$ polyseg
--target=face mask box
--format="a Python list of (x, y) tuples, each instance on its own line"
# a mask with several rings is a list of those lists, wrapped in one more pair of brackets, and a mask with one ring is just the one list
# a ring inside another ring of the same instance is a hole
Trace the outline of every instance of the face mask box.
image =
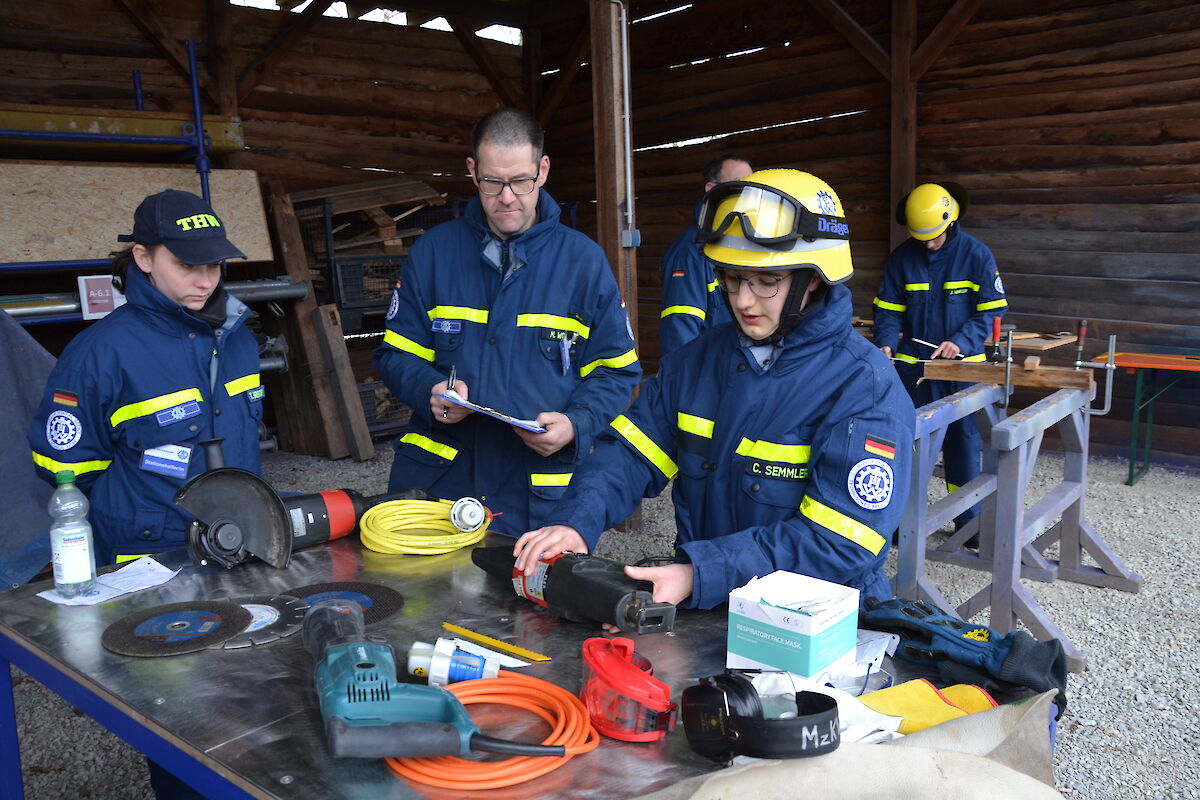
[(852, 667), (855, 658), (859, 595), (858, 590), (818, 579), (785, 571), (778, 571), (756, 579), (730, 592), (727, 649), (727, 668), (782, 670), (808, 677)]

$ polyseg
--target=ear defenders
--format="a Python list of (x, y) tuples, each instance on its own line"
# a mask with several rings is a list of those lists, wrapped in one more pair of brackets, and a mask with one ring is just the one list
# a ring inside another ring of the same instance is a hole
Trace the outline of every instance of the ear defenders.
[(796, 716), (792, 718), (765, 719), (760, 697), (750, 680), (738, 673), (727, 671), (722, 674), (701, 678), (699, 684), (685, 689), (680, 700), (684, 729), (689, 744), (694, 751), (713, 760), (727, 763), (736, 755), (777, 759), (819, 756), (835, 750), (841, 742), (836, 699), (824, 694), (805, 691), (796, 692)]

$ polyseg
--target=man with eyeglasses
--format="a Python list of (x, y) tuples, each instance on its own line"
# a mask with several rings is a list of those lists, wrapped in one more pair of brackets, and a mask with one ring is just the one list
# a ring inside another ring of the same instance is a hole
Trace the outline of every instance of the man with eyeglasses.
[[(543, 188), (549, 172), (549, 157), (543, 153), (544, 136), (536, 121), (520, 110), (506, 108), (490, 112), (475, 125), (467, 170), (478, 191), (462, 217), (435, 227), (416, 240), (401, 271), (387, 315), (385, 337), (373, 360), (390, 391), (414, 409), (409, 430), (397, 439), (389, 489), (421, 488), (441, 498), (477, 497), (496, 514), (490, 530), (515, 536), (539, 524), (570, 483), (577, 462), (592, 450), (595, 437), (628, 404), (641, 372), (624, 304), (602, 249), (586, 236), (559, 223), (561, 208)], [(534, 420), (540, 432), (511, 425), (444, 399), (448, 391), (521, 420)]]
[[(664, 356), (695, 338), (706, 329), (729, 321), (730, 317), (724, 300), (720, 298), (712, 265), (703, 256), (697, 237), (697, 224), (693, 221), (665, 251), (660, 268), (662, 295), (659, 329), (660, 355)], [(747, 159), (734, 153), (725, 153), (712, 159), (704, 169), (704, 191), (708, 192), (719, 183), (742, 179), (754, 170)], [(695, 212), (698, 219), (700, 205), (698, 201)]]
[(776, 570), (787, 570), (858, 588), (863, 598), (892, 596), (882, 565), (902, 512), (909, 479), (915, 418), (913, 405), (886, 357), (851, 327), (851, 292), (842, 284), (853, 274), (845, 211), (836, 193), (826, 182), (806, 172), (776, 168), (714, 187), (703, 199), (699, 227), (705, 257), (712, 261), (734, 322), (711, 329), (662, 360), (659, 373), (646, 382), (636, 402), (609, 427), (545, 527), (525, 533), (514, 547), (518, 568), (530, 574), (540, 556), (593, 549), (603, 531), (625, 518), (640, 498), (658, 495), (672, 479), (677, 531), (673, 564), (625, 568), (629, 577), (654, 583), (653, 599), (707, 609), (724, 602), (733, 588)]

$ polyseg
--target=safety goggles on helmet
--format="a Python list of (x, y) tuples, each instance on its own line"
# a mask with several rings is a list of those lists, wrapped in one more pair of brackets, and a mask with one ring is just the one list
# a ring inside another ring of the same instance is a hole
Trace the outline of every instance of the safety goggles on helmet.
[(849, 228), (844, 217), (812, 212), (790, 194), (770, 186), (749, 181), (733, 181), (718, 185), (705, 196), (700, 213), (698, 242), (711, 243), (721, 240), (735, 223), (739, 223), (742, 237), (758, 245), (774, 250), (790, 250), (797, 239), (813, 242), (819, 239), (849, 240)]

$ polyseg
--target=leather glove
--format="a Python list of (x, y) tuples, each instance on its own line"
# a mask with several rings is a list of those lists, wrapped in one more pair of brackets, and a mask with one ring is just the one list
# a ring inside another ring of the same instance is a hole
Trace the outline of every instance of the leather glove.
[(923, 600), (912, 601), (900, 599), (882, 601), (868, 597), (860, 614), (860, 623), (863, 627), (897, 634), (902, 638), (895, 654), (902, 659), (935, 667), (943, 679), (951, 683), (971, 683), (991, 689), (1026, 687), (1038, 692), (1054, 689), (1058, 691), (1059, 716), (1066, 706), (1066, 658), (1060, 640), (1054, 639), (1040, 643), (1024, 631), (1014, 631), (1000, 637), (988, 627), (963, 622)]

